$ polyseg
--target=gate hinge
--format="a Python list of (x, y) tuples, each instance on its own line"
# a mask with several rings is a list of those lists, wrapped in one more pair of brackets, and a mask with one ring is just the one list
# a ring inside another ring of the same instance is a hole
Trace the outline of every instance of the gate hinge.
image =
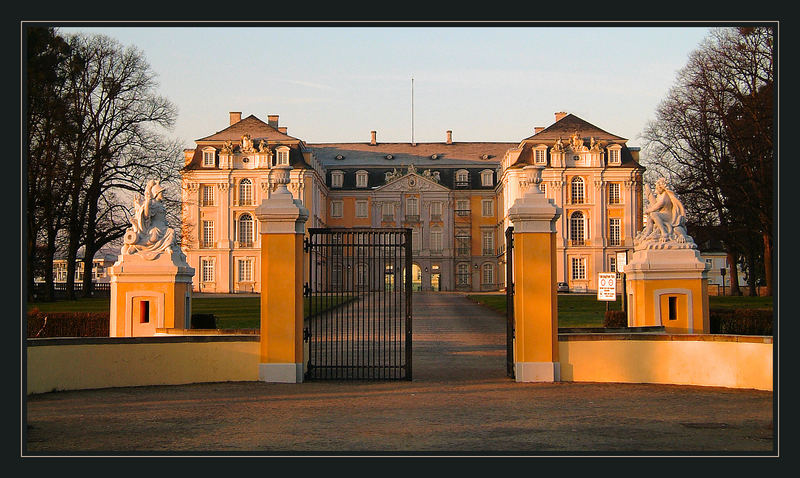
[(309, 237), (304, 237), (303, 240), (303, 248), (304, 252), (308, 252), (310, 248), (310, 242)]
[(303, 330), (303, 341), (305, 342), (309, 342), (309, 340), (311, 337), (311, 333), (309, 327), (305, 327)]
[(308, 283), (304, 283), (303, 288), (303, 296), (305, 297), (309, 297), (311, 294), (311, 289), (309, 284)]

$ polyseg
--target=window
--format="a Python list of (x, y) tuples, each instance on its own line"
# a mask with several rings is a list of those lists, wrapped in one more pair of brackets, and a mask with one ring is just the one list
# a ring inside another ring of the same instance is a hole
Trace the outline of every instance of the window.
[(469, 286), (470, 282), (469, 264), (465, 263), (459, 263), (457, 266), (456, 282), (458, 286)]
[(619, 218), (609, 218), (609, 245), (613, 246), (617, 246), (621, 245), (621, 227)]
[(203, 159), (202, 163), (203, 167), (211, 167), (215, 166), (215, 150), (204, 150), (203, 153)]
[(202, 282), (214, 282), (215, 273), (214, 268), (215, 264), (213, 259), (210, 258), (202, 260)]
[(493, 216), (494, 213), (493, 208), (493, 200), (491, 199), (486, 199), (482, 200), (482, 216), (485, 217), (489, 217)]
[(677, 320), (677, 296), (668, 296), (668, 320)]
[(253, 201), (252, 185), (252, 181), (246, 178), (242, 179), (239, 185), (239, 205), (252, 205)]
[(415, 251), (419, 251), (421, 248), (421, 241), (420, 236), (421, 238), (420, 231), (417, 229), (413, 229), (412, 232), (412, 250)]
[(61, 262), (54, 264), (54, 278), (55, 282), (66, 282), (66, 276), (67, 270), (66, 263)]
[(240, 259), (238, 262), (238, 276), (240, 282), (247, 282), (252, 281), (252, 258), (247, 258), (245, 259)]
[(240, 247), (252, 247), (253, 243), (253, 221), (251, 216), (247, 212), (239, 217), (237, 231), (237, 235)]
[(585, 258), (573, 257), (572, 256), (571, 261), (572, 280), (586, 280), (585, 262)]
[(388, 221), (393, 220), (394, 214), (394, 209), (393, 204), (389, 203), (384, 203), (382, 206), (382, 218), (384, 221)]
[(289, 165), (289, 148), (284, 146), (285, 147), (279, 147), (276, 151), (277, 155), (276, 162), (277, 165)]
[(481, 172), (481, 182), (482, 186), (493, 186), (493, 175), (492, 171), (488, 170), (484, 170), (486, 171)]
[(482, 249), (483, 255), (494, 255), (494, 238), (492, 230), (483, 230), (482, 233)]
[(431, 205), (431, 220), (440, 220), (442, 215), (442, 203), (440, 202), (432, 202)]
[(620, 204), (620, 183), (608, 183), (608, 200), (609, 204)]
[(534, 153), (534, 164), (541, 165), (547, 164), (546, 163), (546, 151), (543, 149), (536, 149)]
[(609, 272), (617, 272), (616, 269), (616, 257), (614, 256), (609, 256)]
[(609, 164), (620, 164), (620, 149), (610, 149), (610, 147), (608, 151), (609, 153)]
[(583, 245), (585, 237), (585, 219), (583, 213), (579, 211), (574, 211), (570, 217), (570, 237), (571, 245)]
[(335, 188), (341, 188), (343, 183), (343, 179), (344, 175), (342, 171), (333, 171), (331, 174), (331, 186)]
[(459, 216), (464, 216), (469, 215), (470, 210), (469, 205), (469, 201), (464, 199), (456, 200), (456, 214)]
[(356, 285), (363, 286), (367, 284), (368, 268), (367, 264), (363, 263), (359, 263), (357, 266)]
[(455, 242), (456, 240), (456, 253), (459, 255), (470, 255), (471, 252), (470, 237), (468, 233), (463, 231), (456, 232)]
[(343, 205), (342, 201), (332, 201), (331, 204), (331, 213), (332, 217), (342, 217), (343, 213)]
[(419, 216), (418, 199), (413, 197), (411, 197), (406, 199), (406, 220), (418, 220)]
[(368, 185), (368, 173), (365, 171), (358, 171), (356, 174), (356, 187), (361, 188), (366, 188)]
[(356, 201), (356, 217), (363, 218), (369, 217), (368, 216), (368, 202), (366, 201)]
[(458, 170), (456, 173), (456, 187), (467, 187), (469, 184), (469, 174), (467, 170)]
[(435, 229), (431, 229), (430, 236), (430, 248), (431, 252), (442, 252), (442, 230), (438, 228), (433, 228)]
[(214, 186), (212, 185), (204, 185), (202, 188), (202, 204), (205, 206), (211, 206), (215, 205), (215, 201)]
[(494, 269), (493, 264), (487, 263), (483, 265), (482, 284), (486, 285), (490, 285), (494, 284)]
[(201, 247), (213, 247), (214, 243), (214, 222), (210, 220), (203, 220), (203, 239)]
[(584, 204), (584, 180), (580, 177), (574, 177), (571, 181), (571, 200), (572, 204)]

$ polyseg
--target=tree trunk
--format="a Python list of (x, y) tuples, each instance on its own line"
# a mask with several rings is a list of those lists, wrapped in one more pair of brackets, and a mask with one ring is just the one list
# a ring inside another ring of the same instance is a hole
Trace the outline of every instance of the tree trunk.
[(764, 251), (763, 257), (764, 259), (764, 266), (766, 286), (766, 296), (772, 296), (772, 243), (770, 235), (765, 231), (762, 236), (763, 237)]
[(729, 266), (730, 290), (730, 296), (742, 296), (739, 286), (738, 274), (737, 261), (738, 254), (727, 252), (727, 261)]
[(84, 270), (84, 274), (82, 283), (83, 287), (81, 296), (85, 298), (91, 297), (92, 292), (93, 278), (92, 270), (93, 260), (96, 251), (90, 249), (87, 244), (85, 247), (85, 252), (83, 260)]

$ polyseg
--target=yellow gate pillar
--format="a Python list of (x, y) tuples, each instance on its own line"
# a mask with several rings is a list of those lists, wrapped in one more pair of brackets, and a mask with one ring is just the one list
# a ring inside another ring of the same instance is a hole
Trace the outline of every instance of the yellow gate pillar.
[(304, 226), (309, 214), (300, 200), (294, 199), (288, 189), (290, 166), (277, 166), (275, 171), (278, 187), (255, 211), (260, 224), (261, 244), (261, 306), (259, 380), (278, 383), (300, 383), (303, 379), (303, 278), (303, 246)]
[(513, 268), (515, 326), (514, 351), (514, 375), (517, 382), (552, 382), (560, 380), (560, 365), (558, 361), (558, 339), (556, 249), (556, 234), (555, 222), (561, 215), (561, 209), (546, 198), (539, 188), (542, 167), (526, 166), (525, 170), (529, 175), (527, 192), (516, 200), (508, 212), (508, 216), (514, 227)]

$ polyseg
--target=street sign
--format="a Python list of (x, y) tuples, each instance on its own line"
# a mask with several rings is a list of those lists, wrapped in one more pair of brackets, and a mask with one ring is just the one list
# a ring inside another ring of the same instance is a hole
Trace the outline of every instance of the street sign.
[(620, 273), (625, 273), (624, 269), (627, 264), (627, 251), (616, 252), (616, 271)]
[(598, 273), (598, 283), (597, 300), (604, 301), (616, 301), (616, 273)]

